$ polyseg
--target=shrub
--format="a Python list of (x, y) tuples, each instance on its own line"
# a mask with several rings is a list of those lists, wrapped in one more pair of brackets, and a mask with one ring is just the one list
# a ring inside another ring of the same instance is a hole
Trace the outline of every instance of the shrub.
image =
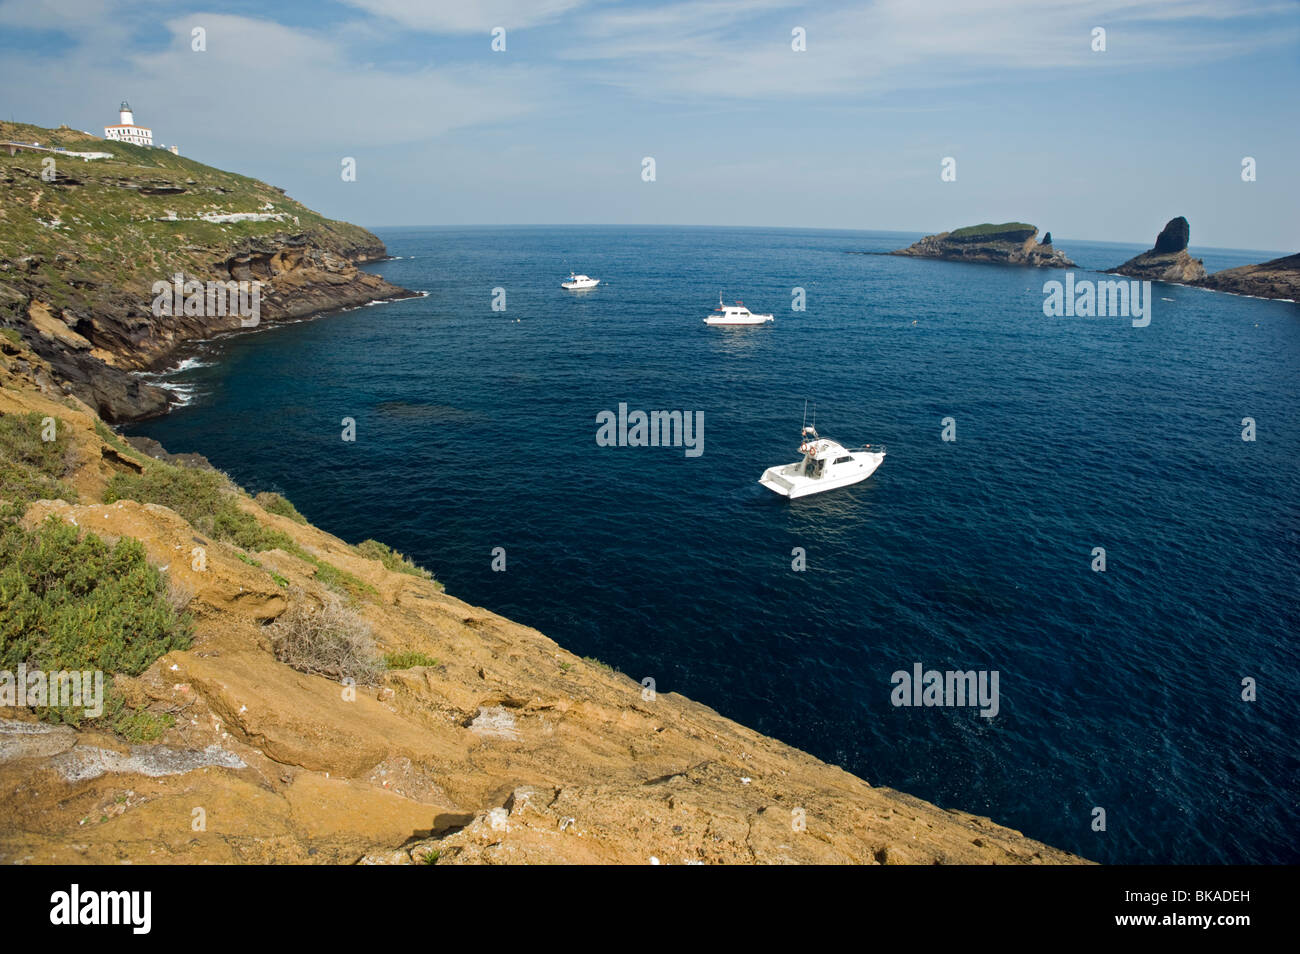
[(165, 506), (175, 511), (200, 531), (244, 549), (257, 551), (277, 548), (292, 550), (296, 546), (289, 536), (280, 531), (260, 525), (254, 516), (239, 507), (237, 493), (224, 475), (214, 471), (186, 468), (155, 461), (147, 465), (142, 474), (119, 473), (110, 478), (104, 498), (106, 504), (125, 499)]
[(314, 578), (338, 594), (355, 596), (367, 593), (373, 594), (377, 592), (372, 586), (345, 570), (307, 552), (293, 543), (290, 552), (318, 568)]
[[(164, 653), (191, 645), (192, 619), (176, 611), (166, 577), (148, 563), (141, 542), (125, 536), (111, 546), (91, 532), (79, 537), (77, 528), (52, 516), (35, 531), (27, 531), (15, 524), (0, 528), (0, 668), (13, 671), (21, 664), (48, 672), (63, 670), (102, 670), (108, 677), (115, 673), (138, 675)], [(83, 712), (52, 709), (38, 713), (44, 718), (77, 723)]]
[(399, 670), (413, 668), (418, 666), (429, 667), (434, 667), (439, 664), (438, 660), (421, 652), (414, 651), (412, 652), (385, 654), (384, 659), (387, 668), (391, 670)]
[(256, 495), (255, 500), (262, 508), (268, 512), (286, 517), (300, 524), (307, 524), (307, 520), (288, 499), (278, 493), (270, 492), (261, 492)]
[(594, 657), (586, 656), (582, 660), (595, 667), (610, 673), (614, 673), (619, 671), (614, 667)]
[[(374, 588), (355, 576), (309, 553), (283, 531), (261, 525), (253, 514), (240, 508), (238, 492), (225, 476), (215, 471), (180, 467), (152, 460), (141, 474), (117, 473), (110, 480), (104, 496), (105, 504), (125, 499), (166, 506), (175, 511), (198, 530), (242, 549), (252, 551), (280, 549), (317, 567), (316, 579), (336, 592), (353, 595), (375, 592)], [(274, 495), (291, 509), (289, 501)]]
[(354, 546), (358, 554), (366, 558), (379, 561), (389, 570), (406, 574), (433, 581), (433, 574), (426, 569), (415, 564), (408, 556), (396, 551), (389, 546), (377, 540), (368, 539)]
[(295, 589), (291, 595), (291, 606), (270, 627), (272, 648), (276, 658), (298, 671), (315, 674), (338, 680), (351, 677), (359, 684), (374, 684), (385, 667), (376, 652), (369, 624), (335, 597), (329, 595), (321, 605), (310, 604), (301, 590)]
[(21, 516), (29, 503), (35, 500), (60, 498), (76, 502), (77, 492), (60, 479), (68, 472), (71, 450), (66, 432), (67, 424), (60, 419), (55, 419), (55, 440), (43, 441), (45, 415), (32, 412), (27, 414), (0, 414), (0, 499), (13, 505), (10, 517)]

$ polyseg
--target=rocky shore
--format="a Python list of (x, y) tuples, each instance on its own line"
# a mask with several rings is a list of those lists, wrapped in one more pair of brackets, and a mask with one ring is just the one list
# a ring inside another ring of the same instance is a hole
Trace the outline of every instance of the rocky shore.
[(1258, 264), (1243, 266), (1216, 272), (1196, 282), (1197, 286), (1219, 291), (1264, 298), (1289, 300), (1300, 303), (1300, 252)]
[(1038, 230), (1036, 226), (1023, 223), (1005, 223), (1000, 225), (987, 224), (962, 228), (925, 237), (911, 246), (890, 253), (896, 255), (985, 263), (1025, 265), (1036, 267), (1073, 267), (1074, 263), (1061, 251), (1053, 247), (1050, 232), (1045, 235), (1042, 243), (1036, 240)]
[(272, 186), (157, 150), (105, 141), (69, 130), (0, 123), (0, 139), (84, 149), (91, 141), (114, 157), (86, 162), (33, 151), (0, 156), (0, 186), (6, 198), (0, 209), (0, 327), (12, 328), (47, 364), (52, 381), (93, 407), (106, 421), (119, 422), (166, 413), (173, 396), (131, 373), (167, 366), (188, 343), (248, 326), (245, 317), (229, 306), (176, 309), (173, 314), (157, 314), (155, 285), (160, 282), (260, 283), (259, 322), (280, 320), (414, 294), (356, 267), (387, 255), (382, 241), (364, 229), (321, 217)]

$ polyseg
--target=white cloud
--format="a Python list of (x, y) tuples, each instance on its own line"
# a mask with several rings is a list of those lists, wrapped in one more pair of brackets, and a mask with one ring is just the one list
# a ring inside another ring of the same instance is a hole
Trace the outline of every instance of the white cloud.
[(434, 33), (457, 33), (486, 32), (498, 26), (508, 30), (526, 28), (552, 22), (583, 4), (584, 0), (343, 0), (348, 4), (375, 15), (381, 16), (413, 29)]
[[(9, 88), (37, 88), (42, 109), (59, 108), (67, 117), (85, 115), (92, 96), (103, 97), (102, 114), (110, 119), (119, 99), (131, 99), (139, 121), (154, 128), (156, 141), (176, 142), (248, 140), (253, 147), (344, 150), (343, 155), (367, 147), (428, 140), (454, 129), (506, 121), (528, 112), (546, 99), (550, 82), (545, 68), (496, 59), (479, 64), (404, 66), (400, 69), (355, 62), (349, 47), (350, 26), (317, 32), (241, 16), (200, 12), (169, 20), (160, 27), (171, 34), (164, 50), (142, 50), (134, 42), (103, 42), (104, 33), (92, 21), (77, 21), (78, 50), (66, 59), (77, 68), (51, 71), (38, 55), (7, 55), (0, 65), (0, 81)], [(206, 52), (191, 50), (191, 30), (198, 25), (206, 29)]]
[[(563, 58), (609, 65), (590, 74), (593, 80), (637, 91), (650, 98), (825, 99), (949, 85), (983, 79), (1075, 68), (1147, 68), (1220, 59), (1296, 42), (1295, 27), (1278, 29), (1274, 16), (1284, 9), (1273, 2), (1239, 6), (1230, 12), (1201, 0), (1088, 0), (986, 0), (976, 5), (964, 0), (878, 0), (874, 3), (806, 6), (744, 0), (714, 0), (702, 3), (684, 2), (663, 7), (596, 11), (575, 26), (583, 39), (560, 51)], [(1096, 25), (1108, 29), (1108, 50), (1098, 54), (1091, 49), (1091, 30)], [(791, 50), (791, 30), (798, 25), (806, 30), (807, 52)], [(1231, 15), (1231, 29), (1220, 29)]]

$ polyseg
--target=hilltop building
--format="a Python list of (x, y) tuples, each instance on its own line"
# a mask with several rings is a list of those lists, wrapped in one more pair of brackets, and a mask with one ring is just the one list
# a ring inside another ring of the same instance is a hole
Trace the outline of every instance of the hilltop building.
[(122, 101), (120, 109), (120, 120), (119, 124), (104, 127), (105, 138), (118, 141), (126, 142), (142, 146), (153, 146), (153, 130), (135, 124), (132, 110), (128, 102)]

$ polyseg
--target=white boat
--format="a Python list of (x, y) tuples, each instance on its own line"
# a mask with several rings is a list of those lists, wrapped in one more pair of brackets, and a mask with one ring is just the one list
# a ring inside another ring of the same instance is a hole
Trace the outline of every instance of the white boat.
[(591, 278), (585, 275), (571, 273), (569, 280), (562, 282), (561, 287), (568, 290), (584, 290), (596, 287), (599, 283), (599, 279)]
[(775, 492), (791, 499), (847, 486), (865, 480), (881, 465), (887, 453), (884, 445), (867, 445), (849, 450), (838, 442), (820, 437), (813, 426), (805, 426), (802, 431), (802, 441), (798, 449), (803, 456), (799, 462), (771, 467), (765, 470), (759, 480), (762, 485)]
[(732, 306), (724, 306), (720, 295), (719, 302), (719, 307), (703, 320), (708, 325), (755, 325), (774, 321), (774, 316), (770, 314), (753, 314), (739, 300)]

